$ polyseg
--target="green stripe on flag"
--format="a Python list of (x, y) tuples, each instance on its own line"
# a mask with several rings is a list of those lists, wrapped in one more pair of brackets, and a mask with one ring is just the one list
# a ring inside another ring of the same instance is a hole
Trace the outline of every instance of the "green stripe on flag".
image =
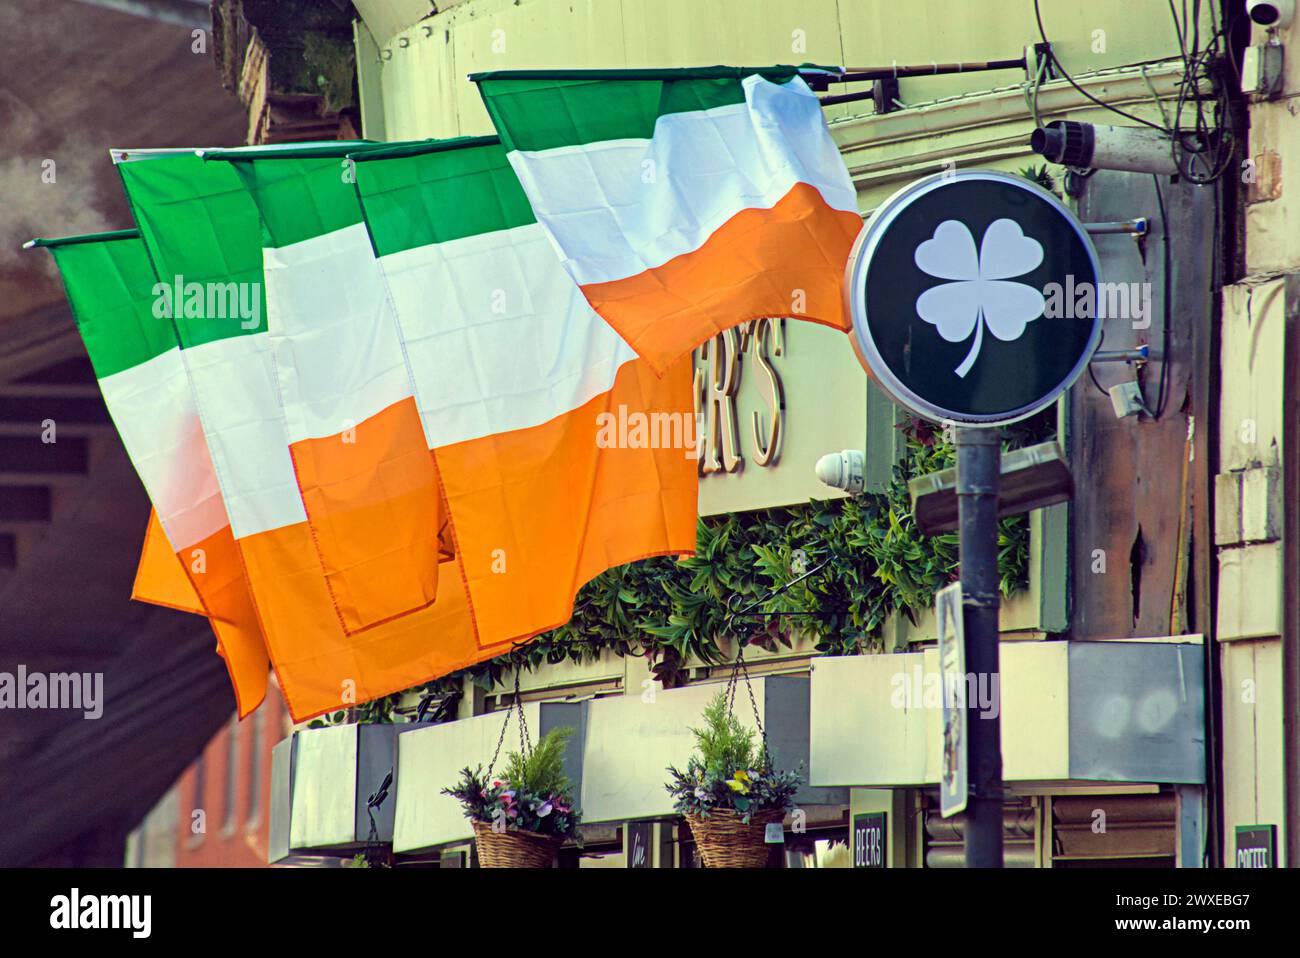
[(779, 66), (763, 68), (719, 67), (690, 70), (597, 71), (503, 71), (475, 74), (470, 77), (477, 83), (490, 116), (507, 149), (533, 151), (612, 140), (651, 138), (658, 118), (672, 114), (707, 110), (744, 102), (743, 79), (756, 73), (777, 84), (787, 82), (803, 72), (799, 67)]
[(304, 146), (270, 147), (200, 151), (206, 159), (230, 162), (260, 210), (265, 245), (270, 248), (284, 247), (361, 223), (362, 214), (354, 186), (354, 161), (374, 152), (388, 153), (405, 148), (423, 148), (438, 141), (416, 141), (398, 144), (375, 144), (369, 141)]
[(261, 214), (264, 245), (273, 248), (286, 246), (361, 223), (361, 212), (352, 183), (352, 166), (344, 155), (331, 157), (289, 158), (268, 158), (264, 159), (230, 156), (230, 165), (241, 179)]
[[(227, 163), (210, 163), (187, 151), (118, 163), (117, 168), (158, 281), (174, 286), (183, 283), (173, 319), (183, 348), (233, 337), (266, 331), (265, 293), (262, 282), (262, 231), (258, 211), (235, 171)], [(231, 315), (231, 306), (256, 296), (257, 316)], [(186, 287), (203, 298), (202, 308), (185, 309)]]
[(432, 245), (469, 236), (534, 224), (533, 210), (508, 160), (505, 149), (496, 138), (464, 138), (419, 146), (411, 145), (356, 155), (356, 185), (377, 257), (403, 250)]
[(156, 279), (139, 233), (133, 230), (55, 240), (38, 240), (32, 245), (50, 248), (61, 274), (72, 312), (98, 380), (102, 380), (176, 348), (175, 333), (169, 318), (154, 316)]

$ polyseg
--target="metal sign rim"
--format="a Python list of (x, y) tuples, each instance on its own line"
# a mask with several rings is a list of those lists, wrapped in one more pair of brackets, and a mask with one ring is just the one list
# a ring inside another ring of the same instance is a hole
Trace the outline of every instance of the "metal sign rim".
[(1024, 419), (1048, 407), (1077, 381), (1089, 364), (1100, 342), (1102, 333), (1101, 310), (1096, 310), (1088, 344), (1071, 370), (1057, 385), (1036, 400), (1014, 410), (985, 415), (955, 414), (953, 410), (942, 408), (914, 393), (893, 372), (880, 354), (868, 329), (864, 278), (881, 240), (895, 219), (918, 198), (951, 182), (979, 180), (1004, 182), (1042, 198), (1061, 215), (1082, 241), (1096, 280), (1100, 282), (1101, 272), (1097, 252), (1089, 234), (1076, 215), (1051, 192), (1021, 176), (994, 170), (966, 170), (953, 173), (936, 173), (912, 182), (894, 193), (875, 211), (855, 241), (848, 260), (844, 293), (853, 331), (850, 338), (860, 363), (892, 398), (910, 411), (927, 419), (976, 427), (999, 427)]

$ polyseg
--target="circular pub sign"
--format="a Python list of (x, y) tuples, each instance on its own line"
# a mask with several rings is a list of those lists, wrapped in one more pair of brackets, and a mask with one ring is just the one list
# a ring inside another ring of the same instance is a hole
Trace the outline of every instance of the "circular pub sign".
[(1024, 177), (992, 171), (964, 171), (927, 177), (899, 191), (875, 212), (853, 248), (846, 274), (846, 295), (854, 327), (853, 340), (860, 361), (896, 401), (920, 416), (971, 425), (999, 425), (1029, 416), (1054, 402), (1085, 369), (1100, 341), (1101, 322), (1096, 304), (1099, 271), (1096, 252), (1083, 225), (1055, 196)]

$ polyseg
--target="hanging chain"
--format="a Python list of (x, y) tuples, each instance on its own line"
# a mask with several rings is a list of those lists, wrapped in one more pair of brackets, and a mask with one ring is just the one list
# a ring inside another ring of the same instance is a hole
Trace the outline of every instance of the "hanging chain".
[(490, 780), (501, 751), (506, 733), (509, 728), (512, 710), (518, 709), (518, 723), (521, 745), (521, 756), (527, 758), (531, 750), (526, 720), (521, 700), (520, 681), (520, 676), (522, 665), (516, 668), (513, 699), (507, 709), (492, 759), (487, 770), (486, 779)]
[(725, 689), (728, 716), (734, 715), (734, 703), (738, 678), (743, 677), (746, 689), (751, 705), (756, 726), (760, 736), (764, 769), (771, 768), (772, 762), (765, 729), (753, 689), (751, 679), (744, 658), (744, 638), (737, 637), (737, 653), (735, 663)]
[(529, 757), (531, 750), (530, 738), (520, 692), (520, 676), (522, 666), (516, 670), (514, 693), (514, 704), (518, 711), (518, 718), (521, 747), (521, 755), (525, 760)]
[[(727, 715), (730, 716), (734, 713), (734, 701), (737, 675), (739, 670), (734, 666), (728, 678), (725, 690), (727, 709)], [(743, 646), (738, 646), (738, 656), (743, 654)]]
[(737, 627), (737, 620), (752, 616), (763, 617), (807, 614), (802, 612), (755, 612), (761, 605), (788, 591), (791, 587), (816, 575), (828, 566), (837, 556), (831, 555), (777, 589), (738, 610), (730, 610), (731, 600), (727, 603), (729, 608), (726, 617), (727, 628), (737, 635), (737, 651), (735, 663), (725, 690), (728, 716), (733, 716), (735, 695), (738, 678), (743, 677), (762, 745), (762, 752), (765, 768), (771, 768), (772, 761), (765, 729), (753, 690), (752, 683), (744, 658), (745, 638)]
[(767, 752), (767, 738), (765, 728), (757, 704), (751, 680), (743, 655), (743, 647), (737, 656), (737, 665), (744, 678), (746, 688), (757, 727), (763, 743), (765, 757)]
[[(501, 729), (493, 756), (489, 764), (486, 775), (486, 780), (490, 780), (501, 750), (506, 731), (509, 724), (509, 709), (507, 713)], [(511, 708), (514, 708), (512, 703)]]

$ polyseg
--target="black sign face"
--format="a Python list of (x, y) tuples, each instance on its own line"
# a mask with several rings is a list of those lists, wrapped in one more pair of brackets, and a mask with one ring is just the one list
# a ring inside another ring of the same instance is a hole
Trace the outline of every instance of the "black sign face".
[(1235, 868), (1275, 868), (1276, 826), (1272, 825), (1236, 826), (1235, 833), (1236, 837)]
[(653, 832), (653, 825), (649, 822), (629, 822), (627, 826), (627, 868), (653, 868), (651, 857), (651, 844)]
[(1106, 292), (1098, 287), (1097, 255), (1084, 227), (1055, 196), (1023, 177), (989, 171), (964, 171), (925, 178), (899, 192), (875, 212), (850, 257), (846, 292), (854, 326), (853, 343), (863, 364), (897, 402), (923, 417), (975, 425), (997, 425), (1028, 416), (1052, 403), (1083, 372), (1100, 339)]
[(887, 836), (886, 827), (887, 815), (883, 812), (857, 814), (853, 818), (853, 868), (885, 868), (887, 859)]

